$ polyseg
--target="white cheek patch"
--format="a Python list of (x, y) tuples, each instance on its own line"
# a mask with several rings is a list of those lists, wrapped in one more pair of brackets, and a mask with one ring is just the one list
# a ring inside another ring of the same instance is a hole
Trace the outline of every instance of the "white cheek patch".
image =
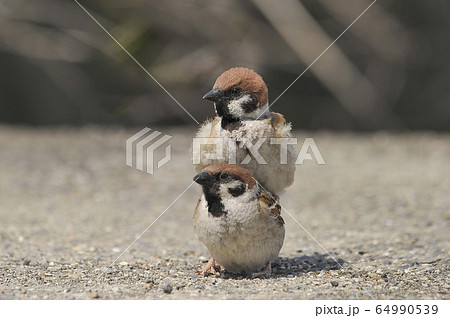
[(226, 216), (229, 222), (237, 224), (242, 224), (243, 222), (247, 222), (254, 217), (255, 214), (259, 216), (258, 202), (254, 200), (258, 199), (260, 191), (259, 187), (257, 186), (250, 190), (247, 184), (245, 184), (245, 192), (235, 198), (229, 191), (230, 188), (237, 188), (243, 185), (244, 183), (238, 180), (234, 180), (228, 183), (221, 184), (219, 189), (221, 201), (223, 208), (227, 213)]
[(242, 106), (244, 104), (248, 102), (252, 99), (250, 95), (246, 94), (238, 99), (232, 101), (227, 105), (229, 112), (233, 117), (237, 118), (241, 118), (245, 117), (246, 114)]

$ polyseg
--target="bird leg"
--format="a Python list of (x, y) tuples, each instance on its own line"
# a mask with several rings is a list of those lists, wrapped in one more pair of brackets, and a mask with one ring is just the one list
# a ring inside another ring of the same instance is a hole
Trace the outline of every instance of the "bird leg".
[(201, 274), (204, 276), (208, 276), (209, 272), (214, 275), (217, 273), (220, 273), (221, 269), (221, 267), (220, 265), (215, 263), (215, 260), (212, 256), (211, 258), (205, 266), (200, 270), (195, 273), (200, 274)]
[(260, 272), (254, 273), (250, 276), (252, 279), (261, 277), (266, 276), (264, 277), (269, 278), (271, 275), (271, 270), (272, 270), (271, 266), (271, 262), (270, 259), (264, 269)]

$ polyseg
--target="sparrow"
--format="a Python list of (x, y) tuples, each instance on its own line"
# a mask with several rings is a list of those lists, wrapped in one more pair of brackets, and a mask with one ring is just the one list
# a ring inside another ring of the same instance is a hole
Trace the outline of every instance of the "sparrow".
[(213, 275), (221, 269), (220, 264), (229, 272), (249, 275), (253, 278), (264, 276), (271, 277), (271, 260), (276, 259), (283, 244), (285, 234), (284, 221), (280, 214), (282, 209), (271, 193), (267, 192), (256, 180), (253, 174), (248, 170), (240, 166), (227, 164), (215, 164), (207, 167), (194, 177), (194, 181), (202, 186), (203, 193), (196, 206), (193, 218), (195, 231), (198, 238), (208, 249), (212, 256), (207, 265), (198, 272), (206, 276), (210, 271)]
[[(268, 89), (261, 76), (251, 69), (240, 67), (229, 69), (218, 77), (211, 91), (202, 97), (214, 103), (216, 116), (212, 120), (208, 120), (200, 127), (196, 137), (209, 139), (216, 138), (223, 138), (223, 155), (218, 159), (208, 159), (204, 153), (212, 153), (218, 149), (211, 145), (204, 145), (203, 148), (193, 149), (194, 158), (200, 158), (199, 163), (195, 165), (196, 172), (200, 172), (208, 165), (225, 162), (240, 165), (251, 171), (259, 182), (269, 191), (277, 195), (294, 182), (294, 178), (296, 154), (291, 144), (287, 144), (287, 160), (283, 163), (281, 159), (282, 146), (271, 142), (273, 138), (290, 138), (291, 124), (286, 122), (283, 115), (269, 111), (268, 94)], [(258, 150), (252, 152), (252, 148)]]

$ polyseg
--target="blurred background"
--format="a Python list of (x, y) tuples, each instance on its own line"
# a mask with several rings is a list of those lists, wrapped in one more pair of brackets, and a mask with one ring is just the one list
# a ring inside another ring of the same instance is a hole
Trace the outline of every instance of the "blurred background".
[[(214, 115), (211, 105), (201, 98), (212, 86), (217, 76), (230, 67), (243, 66), (252, 68), (262, 75), (269, 87), (269, 97), (272, 102), (335, 39), (370, 5), (371, 0), (207, 1), (170, 1), (134, 0), (94, 1), (79, 1), (199, 122)], [(284, 114), (296, 129), (375, 130), (433, 130), (448, 131), (450, 127), (450, 2), (446, 0), (424, 1), (420, 0), (400, 1), (379, 0), (274, 104), (273, 110)], [(0, 123), (40, 126), (99, 124), (137, 126), (148, 125), (196, 125), (192, 119), (72, 0), (44, 0), (38, 1), (0, 0)]]

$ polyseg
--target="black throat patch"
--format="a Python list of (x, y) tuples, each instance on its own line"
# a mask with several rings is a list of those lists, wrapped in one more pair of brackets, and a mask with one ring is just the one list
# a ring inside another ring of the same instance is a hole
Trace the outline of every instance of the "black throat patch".
[(204, 186), (203, 185), (203, 190), (208, 207), (208, 212), (215, 217), (219, 217), (223, 215), (226, 215), (227, 213), (224, 209), (224, 207), (220, 197), (214, 190), (208, 187)]
[(221, 125), (222, 129), (227, 129), (225, 130), (231, 131), (237, 129), (241, 124), (239, 119), (234, 117), (230, 114), (229, 113), (228, 109), (224, 101), (220, 101), (215, 103), (215, 107), (217, 115), (222, 118), (221, 121)]
[(222, 117), (221, 124), (222, 129), (229, 130), (227, 131), (232, 131), (238, 129), (242, 124), (240, 120), (233, 117), (234, 116), (227, 115)]
[(228, 110), (224, 102), (225, 101), (219, 101), (214, 104), (215, 105), (215, 109), (218, 116), (220, 117), (224, 116), (228, 114)]

